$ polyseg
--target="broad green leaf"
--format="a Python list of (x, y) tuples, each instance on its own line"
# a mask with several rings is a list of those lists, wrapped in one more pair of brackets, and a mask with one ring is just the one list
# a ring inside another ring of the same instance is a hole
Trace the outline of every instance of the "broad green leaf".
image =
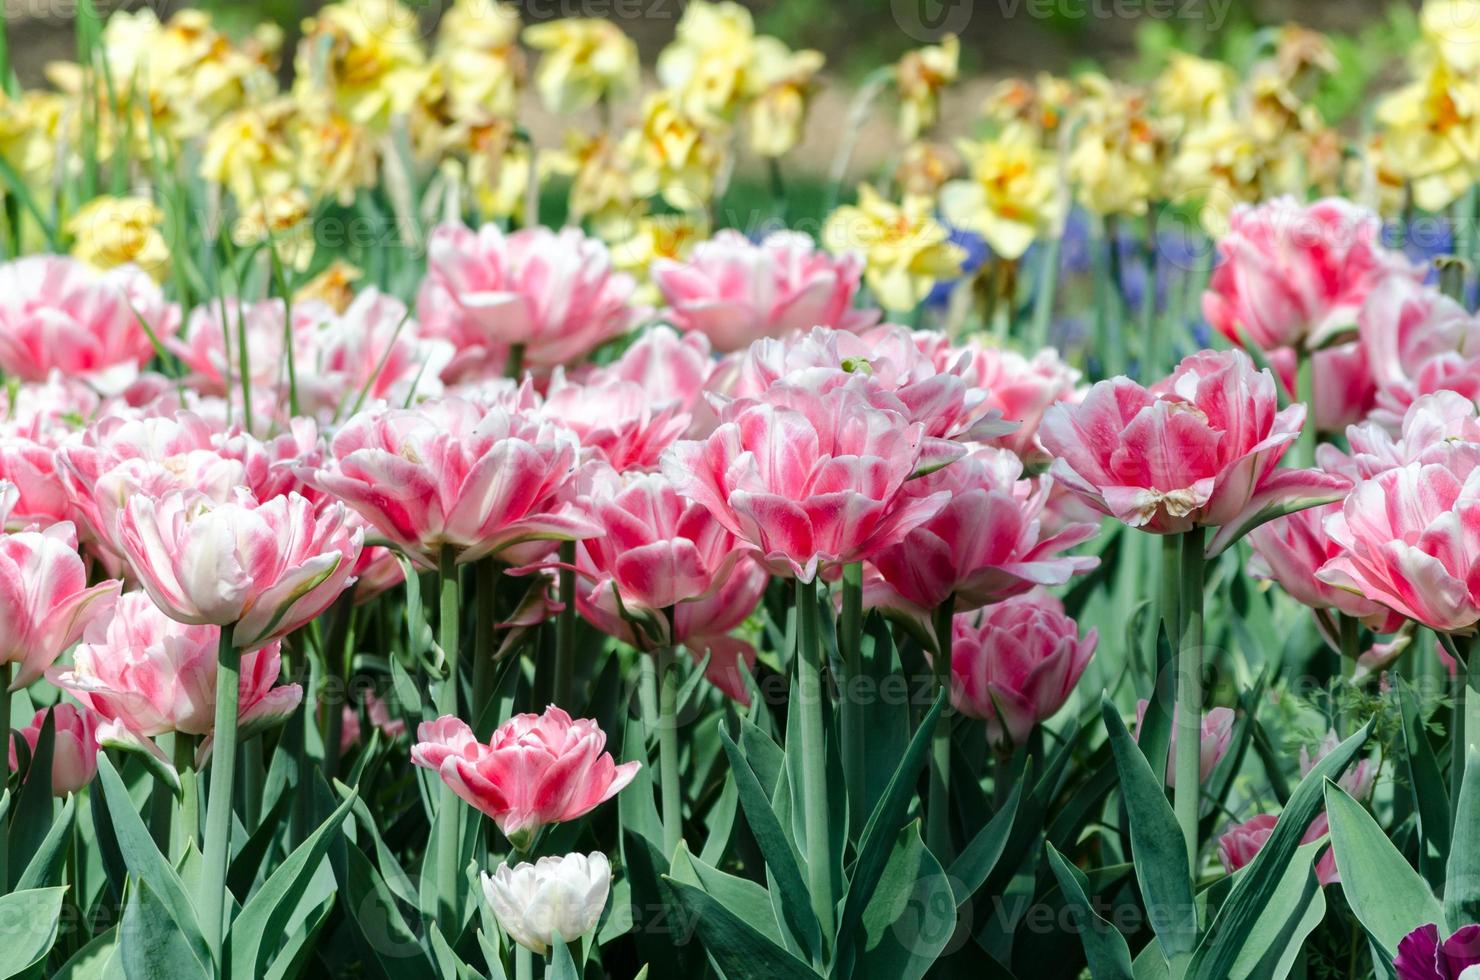
[[(55, 731), (54, 712), (48, 711), (38, 735), (33, 754), (26, 769), (25, 780), (18, 792), (14, 811), (9, 818), (9, 874), (13, 882), (40, 847), (52, 824), (54, 801), (52, 777)], [(9, 890), (8, 883), (0, 881), (0, 891)]]
[(134, 881), (119, 929), (118, 953), (120, 965), (126, 977), (148, 977), (152, 980), (208, 980), (214, 975), (194, 952), (192, 946), (169, 909), (159, 901), (146, 882)]
[(817, 980), (818, 974), (802, 961), (766, 938), (758, 931), (703, 890), (665, 876), (664, 881), (693, 920), (696, 932), (707, 954), (730, 980)]
[(1325, 802), (1332, 845), (1344, 895), (1356, 916), (1389, 961), (1394, 959), (1400, 940), (1414, 929), (1428, 923), (1438, 924), (1442, 933), (1448, 935), (1443, 909), (1423, 878), (1411, 867), (1370, 814), (1334, 782), (1325, 784)]
[(1361, 730), (1340, 744), (1314, 766), (1292, 794), (1269, 838), (1249, 865), (1245, 868), (1189, 964), (1187, 976), (1196, 980), (1225, 980), (1253, 934), (1256, 925), (1279, 889), (1286, 867), (1293, 858), (1307, 829), (1323, 805), (1325, 779), (1338, 779), (1370, 734), (1373, 722), (1369, 721)]
[(64, 886), (11, 892), (0, 897), (0, 923), (4, 923), (4, 942), (0, 944), (0, 979), (18, 976), (43, 959), (56, 941), (62, 902), (67, 890)]
[(1306, 938), (1324, 916), (1325, 902), (1322, 890), (1312, 870), (1313, 861), (1325, 842), (1318, 841), (1300, 846), (1293, 857), (1285, 866), (1273, 896), (1258, 917), (1229, 974), (1230, 980), (1262, 980), (1267, 977), (1286, 977)]
[(1078, 911), (1080, 917), (1076, 930), (1083, 944), (1093, 980), (1132, 980), (1133, 972), (1129, 949), (1123, 934), (1095, 912), (1086, 893), (1087, 879), (1049, 843), (1045, 847), (1050, 867), (1069, 905)]
[(751, 880), (727, 874), (690, 855), (684, 842), (680, 842), (670, 874), (676, 880), (699, 887), (779, 946), (785, 944), (774, 914), (772, 902), (765, 888)]
[(918, 980), (924, 976), (952, 938), (957, 926), (956, 902), (951, 883), (932, 852), (923, 844), (918, 820), (900, 830), (857, 930), (851, 934), (851, 966), (840, 957), (831, 974), (835, 978), (876, 978), (880, 980)]
[(1121, 778), (1121, 788), (1129, 818), (1133, 860), (1148, 917), (1167, 960), (1173, 962), (1196, 948), (1198, 923), (1184, 840), (1162, 785), (1129, 734), (1113, 702), (1107, 696), (1102, 699), (1102, 711)]
[(62, 883), (64, 866), (72, 841), (77, 799), (76, 794), (70, 794), (64, 804), (61, 811), (53, 821), (44, 838), (34, 852), (16, 885), (17, 890), (37, 889)]
[(103, 980), (108, 974), (109, 964), (116, 956), (118, 937), (118, 928), (114, 926), (96, 936), (68, 959), (51, 980)]
[(355, 846), (346, 847), (346, 871), (343, 885), (346, 909), (360, 931), (367, 950), (375, 959), (385, 975), (411, 980), (431, 980), (434, 975), (426, 954), (415, 934), (406, 922), (391, 890), (363, 853)]
[[(1465, 757), (1464, 774), (1455, 815), (1451, 847), (1447, 864), (1444, 897), (1445, 918), (1451, 928), (1457, 929), (1480, 922), (1480, 752), (1468, 748)], [(1452, 751), (1460, 751), (1461, 746), (1456, 744)], [(1467, 732), (1467, 741), (1474, 736)]]
[(1023, 785), (1029, 783), (1032, 775), (1030, 761), (1022, 779), (1015, 784), (1008, 798), (950, 866), (950, 877), (954, 884), (956, 901), (958, 908), (970, 900), (991, 873), (1003, 853), (1018, 810)]
[(1439, 875), (1448, 858), (1451, 834), (1448, 790), (1420, 716), (1418, 699), (1411, 685), (1405, 679), (1398, 677), (1397, 688), (1403, 724), (1403, 762), (1406, 772), (1407, 791), (1412, 795), (1424, 858), (1419, 867), (1430, 869), (1432, 884), (1440, 884)]
[(551, 961), (548, 975), (551, 980), (579, 980), (580, 974), (572, 957), (568, 944), (564, 941), (555, 941), (550, 953)]

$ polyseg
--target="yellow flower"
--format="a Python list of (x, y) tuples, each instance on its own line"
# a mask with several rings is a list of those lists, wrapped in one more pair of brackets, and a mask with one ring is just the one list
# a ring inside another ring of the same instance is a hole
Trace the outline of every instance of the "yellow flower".
[(242, 202), (241, 212), (231, 229), (232, 242), (243, 247), (270, 242), (280, 262), (299, 271), (306, 269), (312, 260), (316, 244), (310, 217), (311, 211), (309, 198), (302, 189), (294, 188), (283, 192)]
[(865, 262), (865, 281), (883, 307), (894, 312), (905, 312), (920, 304), (937, 281), (959, 275), (964, 252), (948, 241), (948, 232), (932, 216), (928, 200), (909, 196), (899, 204), (886, 200), (872, 186), (861, 185), (858, 204), (838, 207), (828, 219), (822, 232), (825, 246), (835, 253), (854, 251), (863, 255)]
[(711, 3), (706, 0), (693, 0), (685, 8), (676, 29), (675, 41), (660, 53), (656, 67), (660, 83), (676, 94), (681, 111), (708, 126), (718, 126), (732, 119), (736, 109), (746, 94), (746, 73), (752, 61), (755, 38), (752, 19), (748, 10), (734, 2)]
[(708, 223), (701, 214), (665, 214), (656, 216), (647, 215), (621, 225), (614, 224), (608, 228), (612, 259), (615, 268), (633, 275), (640, 284), (633, 302), (659, 307), (663, 301), (661, 292), (648, 276), (653, 260), (660, 258), (679, 260), (687, 258), (695, 245), (709, 237)]
[(904, 140), (914, 140), (935, 123), (938, 112), (938, 98), (941, 90), (957, 79), (959, 70), (959, 41), (954, 34), (947, 34), (938, 45), (926, 46), (908, 53), (895, 65), (895, 80), (900, 102), (899, 131)]
[(755, 39), (753, 60), (747, 71), (746, 87), (752, 98), (747, 108), (749, 144), (757, 156), (781, 157), (799, 142), (807, 108), (807, 102), (815, 86), (815, 78), (824, 63), (824, 56), (816, 50), (791, 51), (782, 41), (764, 35)]
[(628, 132), (623, 139), (622, 152), (633, 163), (633, 189), (641, 197), (659, 193), (672, 206), (681, 210), (702, 207), (714, 193), (717, 175), (723, 162), (723, 153), (715, 133), (682, 111), (673, 92), (651, 93), (644, 101), (642, 121), (639, 128)]
[(1235, 82), (1234, 70), (1221, 62), (1202, 58), (1181, 52), (1173, 52), (1167, 66), (1155, 81), (1153, 92), (1157, 107), (1174, 125), (1179, 132), (1218, 119), (1226, 118), (1230, 112)]
[(52, 179), (57, 167), (57, 152), (64, 106), (63, 97), (41, 90), (26, 90), (13, 99), (0, 90), (0, 155), (28, 186), (41, 187)]
[(549, 111), (563, 114), (583, 110), (602, 100), (620, 100), (637, 89), (639, 72), (638, 54), (635, 43), (610, 21), (592, 18), (567, 18), (527, 27), (524, 32), (524, 42), (543, 52), (534, 83)]
[(615, 220), (625, 222), (624, 227), (630, 228), (630, 220), (638, 205), (628, 167), (613, 138), (605, 134), (590, 136), (574, 129), (566, 132), (563, 150), (545, 153), (541, 165), (548, 171), (571, 178), (568, 202), (569, 217), (575, 222), (594, 221), (599, 227)]
[(979, 233), (998, 256), (1010, 260), (1020, 257), (1038, 234), (1056, 221), (1061, 209), (1058, 199), (1058, 174), (1052, 155), (1042, 149), (1032, 130), (1020, 124), (1007, 126), (997, 137), (979, 142), (963, 141), (958, 145), (969, 170), (969, 178), (948, 182), (940, 192), (941, 212), (952, 225)]
[(465, 177), (479, 211), (485, 218), (506, 218), (521, 212), (530, 190), (532, 159), (528, 143), (517, 137), (512, 124), (500, 121), (473, 130), (472, 152), (468, 156)]
[(963, 164), (960, 156), (948, 145), (923, 141), (908, 145), (894, 174), (895, 181), (906, 195), (934, 199), (944, 184), (957, 174)]
[(355, 293), (352, 285), (362, 277), (362, 270), (352, 264), (341, 259), (336, 259), (293, 293), (294, 303), (313, 301), (324, 302), (338, 313), (343, 313), (353, 300)]
[(225, 186), (241, 202), (285, 192), (296, 184), (297, 159), (289, 131), (296, 111), (292, 102), (284, 97), (267, 103), (238, 110), (221, 119), (207, 136), (201, 162), (201, 175), (206, 179)]
[(364, 127), (332, 110), (301, 107), (293, 119), (292, 133), (298, 167), (297, 171), (299, 184), (318, 195), (333, 196), (342, 206), (353, 203), (357, 190), (375, 185), (377, 177), (377, 158), (375, 146)]
[(1050, 134), (1057, 130), (1075, 101), (1076, 95), (1072, 82), (1046, 73), (1040, 73), (1034, 81), (1018, 78), (1004, 80), (993, 85), (982, 105), (982, 113), (989, 119), (1003, 125), (1013, 122), (1024, 123)]
[(514, 7), (499, 0), (456, 0), (440, 22), (434, 58), (446, 96), (450, 115), (457, 119), (483, 120), (490, 116), (509, 118), (514, 116), (524, 72), (523, 56), (517, 45), (521, 18)]
[(1083, 101), (1083, 114), (1067, 163), (1068, 176), (1082, 205), (1097, 214), (1145, 214), (1152, 197), (1159, 196), (1166, 142), (1154, 121), (1145, 112), (1144, 98), (1137, 91), (1112, 85), (1100, 77), (1086, 80), (1091, 96)]
[(295, 62), (295, 90), (306, 100), (327, 88), (341, 111), (355, 122), (378, 130), (386, 127), (392, 116), (410, 111), (427, 79), (426, 56), (421, 46), (416, 15), (397, 0), (344, 0), (324, 6), (315, 17), (307, 18)]
[(1458, 75), (1441, 63), (1430, 68), (1425, 77), (1390, 94), (1378, 103), (1374, 115), (1382, 131), (1385, 161), (1397, 175), (1411, 182), (1415, 203), (1425, 209), (1437, 212), (1461, 196), (1480, 175), (1480, 83)]
[(1422, 38), (1440, 65), (1457, 72), (1473, 75), (1480, 72), (1480, 0), (1425, 0), (1420, 16), (1420, 27)]
[(127, 264), (137, 265), (156, 280), (162, 280), (168, 271), (170, 254), (160, 229), (164, 220), (164, 212), (149, 199), (135, 196), (122, 197), (104, 196), (88, 202), (66, 223), (65, 230), (73, 239), (71, 255), (96, 268), (104, 270)]

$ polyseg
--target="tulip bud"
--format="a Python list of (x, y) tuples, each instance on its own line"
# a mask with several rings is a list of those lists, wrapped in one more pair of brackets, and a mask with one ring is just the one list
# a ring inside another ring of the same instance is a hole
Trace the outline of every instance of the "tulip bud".
[(546, 856), (533, 863), (521, 863), (512, 868), (503, 862), (494, 873), (481, 875), (484, 894), (499, 924), (515, 942), (540, 955), (546, 954), (553, 943), (575, 941), (595, 928), (608, 899), (611, 880), (610, 864), (605, 854), (598, 852), (588, 855), (574, 853), (558, 857)]

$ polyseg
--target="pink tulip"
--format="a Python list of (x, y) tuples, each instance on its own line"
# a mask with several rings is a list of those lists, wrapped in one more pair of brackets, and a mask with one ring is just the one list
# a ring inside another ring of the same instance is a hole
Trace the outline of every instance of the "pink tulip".
[[(365, 713), (370, 724), (380, 731), (387, 739), (395, 740), (406, 732), (406, 723), (404, 719), (391, 717), (387, 704), (372, 691), (366, 691), (364, 697)], [(359, 740), (362, 733), (359, 713), (352, 704), (347, 704), (342, 707), (343, 724), (341, 730), (340, 748), (341, 754), (346, 754)]]
[(497, 407), (486, 410), (471, 402), (449, 397), (408, 409), (375, 409), (353, 417), (335, 436), (331, 445), (334, 464), (304, 475), (322, 491), (354, 508), (378, 531), (429, 567), (437, 565), (443, 546), (454, 548), (459, 562), (502, 553), (513, 546), (533, 541), (577, 540), (597, 532), (573, 507), (579, 445), (574, 435), (562, 427), (529, 414)]
[[(26, 742), (29, 752), (34, 754), (48, 711), (53, 715), (54, 732), (51, 783), (53, 794), (59, 798), (78, 792), (90, 783), (96, 774), (99, 745), (99, 720), (89, 712), (65, 703), (58, 703), (52, 707), (38, 710), (29, 724), (15, 733)], [(10, 771), (18, 768), (18, 753), (13, 741), (8, 746)]]
[(1382, 278), (1397, 273), (1418, 277), (1401, 256), (1380, 245), (1380, 217), (1339, 198), (1328, 198), (1306, 206), (1284, 196), (1256, 206), (1237, 206), (1231, 215), (1229, 232), (1217, 243), (1220, 258), (1203, 299), (1203, 313), (1212, 326), (1238, 346), (1248, 342), (1268, 353), (1281, 348), (1320, 349), (1328, 340), (1356, 327), (1358, 314), (1369, 293)]
[(1480, 406), (1470, 399), (1453, 391), (1441, 391), (1418, 398), (1410, 404), (1395, 430), (1370, 422), (1349, 427), (1345, 432), (1350, 453), (1342, 453), (1336, 446), (1324, 445), (1318, 448), (1317, 461), (1323, 469), (1338, 472), (1356, 481), (1373, 477), (1387, 470), (1426, 460), (1436, 451), (1443, 458), (1442, 445), (1452, 442), (1480, 443)]
[(630, 330), (646, 313), (631, 304), (636, 282), (626, 274), (613, 272), (607, 246), (572, 227), (557, 232), (538, 226), (506, 234), (490, 223), (475, 231), (458, 224), (443, 224), (432, 232), (428, 245), (428, 271), (418, 296), (417, 311), (426, 335), (450, 342), (457, 352), (446, 373), (450, 379), (500, 373), (512, 347), (522, 347), (525, 365), (542, 370), (581, 359), (601, 344)]
[[(1308, 411), (1308, 419), (1312, 419), (1318, 430), (1324, 432), (1339, 432), (1343, 427), (1361, 420), (1373, 406), (1377, 392), (1365, 350), (1359, 342), (1352, 341), (1324, 348), (1312, 354), (1312, 411)], [(1267, 360), (1290, 400), (1298, 397), (1297, 363), (1294, 351), (1288, 347), (1267, 353)]]
[(1394, 385), (1413, 379), (1426, 362), (1444, 354), (1474, 355), (1480, 352), (1480, 317), (1469, 313), (1462, 305), (1433, 287), (1404, 274), (1394, 274), (1383, 278), (1371, 291), (1358, 316), (1360, 342), (1366, 353), (1372, 376), (1380, 386)]
[(1259, 526), (1251, 531), (1248, 538), (1254, 554), (1249, 571), (1255, 578), (1275, 581), (1296, 601), (1316, 610), (1332, 609), (1364, 621), (1378, 633), (1394, 632), (1403, 621), (1384, 606), (1348, 591), (1327, 584), (1316, 577), (1316, 572), (1340, 551), (1325, 532), (1324, 522), (1327, 516), (1340, 510), (1340, 503), (1334, 503), (1300, 511)]
[(945, 491), (948, 502), (933, 516), (872, 556), (871, 562), (882, 578), (865, 594), (865, 605), (888, 607), (926, 626), (933, 611), (949, 600), (959, 613), (1026, 592), (1036, 585), (1062, 585), (1074, 575), (1097, 567), (1098, 558), (1065, 556), (1060, 553), (1095, 535), (1098, 524), (1072, 524), (1051, 535), (1042, 531), (1041, 516), (1052, 482), (1022, 480), (1022, 463), (1012, 451), (984, 447), (931, 474), (906, 483), (904, 495), (920, 498)]
[(799, 232), (776, 232), (755, 245), (738, 231), (722, 230), (710, 240), (697, 245), (686, 262), (660, 258), (652, 263), (651, 276), (668, 301), (667, 319), (682, 331), (703, 333), (720, 352), (741, 350), (759, 338), (778, 338), (819, 325), (852, 332), (867, 328), (877, 321), (880, 311), (853, 309), (862, 274), (862, 260), (853, 253), (836, 258), (817, 248), (811, 238)]
[(709, 652), (708, 677), (729, 696), (746, 703), (750, 699), (744, 676), (755, 659), (755, 651), (747, 642), (727, 635), (754, 611), (768, 582), (765, 571), (740, 548), (733, 535), (699, 504), (681, 498), (670, 481), (659, 474), (601, 481), (584, 508), (605, 533), (580, 543), (577, 553), (577, 610), (597, 629), (647, 651), (667, 645), (684, 645), (699, 659)]
[(342, 503), (330, 503), (318, 512), (308, 500), (295, 493), (260, 502), (243, 488), (228, 502), (216, 502), (196, 492), (175, 490), (158, 497), (142, 493), (132, 495), (118, 513), (116, 541), (145, 590), (165, 613), (182, 624), (233, 626), (233, 643), (244, 652), (266, 646), (318, 616), (347, 588), (362, 546), (363, 532), (350, 526)]
[(154, 355), (154, 348), (141, 319), (161, 338), (171, 336), (178, 328), (179, 313), (147, 275), (131, 265), (101, 273), (69, 257), (43, 255), (22, 258), (0, 265), (0, 370), (27, 381), (44, 382), (53, 370), (85, 380), (110, 394), (123, 390)]
[(700, 333), (679, 334), (669, 327), (658, 324), (646, 330), (612, 363), (596, 367), (586, 366), (571, 376), (586, 383), (616, 381), (631, 382), (639, 386), (655, 410), (675, 406), (677, 410), (690, 416), (691, 422), (688, 436), (694, 438), (708, 434), (718, 422), (705, 397), (705, 388), (716, 367), (708, 339)]
[[(203, 736), (213, 733), (217, 669), (218, 625), (184, 625), (166, 616), (143, 592), (132, 592), (120, 597), (113, 619), (74, 650), (72, 667), (50, 671), (48, 678), (106, 720), (115, 721), (140, 736), (151, 737), (171, 731)], [(275, 642), (242, 656), (239, 686), (239, 726), (244, 730), (256, 731), (285, 720), (302, 701), (302, 688), (295, 683), (274, 688), (280, 672), (279, 644)]]
[(1447, 391), (1455, 392), (1472, 401), (1480, 401), (1480, 356), (1467, 356), (1457, 353), (1448, 353), (1438, 355), (1424, 362), (1410, 379), (1384, 385), (1377, 392), (1372, 410), (1369, 415), (1370, 420), (1390, 430), (1398, 429), (1407, 410), (1413, 402), (1424, 395)]
[[(1232, 873), (1248, 865), (1267, 842), (1279, 818), (1274, 814), (1260, 814), (1241, 824), (1234, 825), (1219, 838), (1218, 845), (1219, 858), (1226, 872)], [(1317, 880), (1322, 886), (1340, 882), (1333, 853), (1329, 848), (1316, 864)], [(1302, 843), (1310, 843), (1324, 837), (1329, 831), (1327, 816), (1324, 812), (1316, 817), (1302, 838)]]
[(655, 468), (663, 450), (690, 428), (691, 418), (677, 401), (665, 399), (657, 402), (636, 382), (598, 376), (584, 383), (568, 382), (562, 369), (557, 368), (552, 379), (540, 414), (566, 427), (578, 437), (583, 447), (593, 451), (618, 471)]
[(1383, 472), (1356, 485), (1337, 511), (1325, 517), (1325, 530), (1339, 551), (1317, 573), (1322, 582), (1351, 591), (1439, 631), (1465, 630), (1480, 620), (1480, 582), (1472, 572), (1480, 552), (1480, 444), (1455, 442), (1436, 445), (1423, 455), (1425, 459)]
[(960, 713), (986, 722), (988, 742), (1003, 752), (1025, 742), (1034, 725), (1050, 718), (1062, 707), (1093, 655), (1099, 634), (1093, 628), (1081, 637), (1076, 622), (1065, 615), (1062, 603), (1041, 589), (953, 618), (951, 702)]
[[(121, 584), (110, 580), (88, 588), (86, 569), (76, 550), (74, 526), (64, 521), (43, 530), (0, 535), (0, 664), (20, 666), (10, 690), (27, 686), (40, 676), (66, 649), (74, 644), (92, 622), (109, 618)], [(17, 496), (9, 484), (0, 484), (0, 526), (6, 525), (6, 517)]]
[(1095, 384), (1079, 405), (1056, 404), (1046, 413), (1039, 437), (1054, 456), (1053, 476), (1101, 511), (1129, 525), (1162, 534), (1182, 532), (1201, 525), (1221, 528), (1208, 547), (1215, 554), (1272, 511), (1329, 502), (1338, 498), (1350, 483), (1341, 477), (1312, 470), (1277, 469), (1279, 460), (1298, 435), (1306, 409), (1297, 404), (1279, 411), (1274, 379), (1267, 371), (1258, 371), (1241, 351), (1202, 352), (1184, 359), (1171, 377), (1149, 390), (1123, 377)]
[(779, 382), (758, 399), (740, 400), (724, 407), (722, 423), (707, 440), (676, 442), (663, 457), (663, 471), (680, 493), (699, 503), (758, 557), (773, 574), (812, 580), (820, 569), (859, 560), (898, 540), (945, 505), (946, 492), (914, 497), (903, 492), (907, 479), (942, 462), (925, 455), (927, 441), (922, 423), (908, 421), (901, 413), (876, 408), (858, 386), (846, 385), (819, 392)]
[[(1217, 764), (1226, 754), (1230, 745), (1233, 727), (1236, 717), (1234, 711), (1225, 707), (1212, 707), (1202, 715), (1199, 754), (1199, 777), (1205, 782), (1211, 775)], [(1177, 719), (1180, 711), (1174, 707), (1169, 743), (1165, 782), (1168, 787), (1175, 786), (1174, 764), (1176, 755), (1175, 750), (1178, 733)], [(1149, 702), (1143, 699), (1137, 702), (1135, 736), (1138, 741)]]
[[(274, 404), (278, 387), (285, 384), (288, 334), (284, 324), (289, 311), (281, 297), (248, 302), (230, 297), (209, 300), (191, 312), (181, 336), (168, 342), (169, 349), (191, 370), (191, 383), (201, 393), (238, 398), (242, 381), (240, 345), (245, 337), (248, 361), (247, 375), (254, 393), (254, 403), (266, 409)], [(311, 336), (321, 324), (331, 321), (336, 313), (326, 302), (309, 300), (291, 305), (293, 348), (295, 355), (308, 352), (312, 344)]]
[(1038, 429), (1048, 408), (1057, 402), (1074, 402), (1080, 373), (1063, 361), (1056, 350), (1045, 347), (1030, 359), (1009, 349), (987, 346), (971, 341), (961, 348), (935, 344), (932, 355), (938, 368), (945, 371), (954, 363), (965, 360), (965, 376), (973, 386), (986, 392), (989, 406), (1000, 413), (1003, 421), (1017, 424), (1015, 431), (990, 439), (991, 444), (1012, 450), (1030, 465), (1047, 465), (1048, 457), (1038, 439)]
[(487, 745), (478, 742), (469, 726), (451, 715), (420, 724), (410, 757), (415, 764), (435, 771), (459, 797), (491, 818), (516, 849), (526, 851), (544, 826), (576, 819), (617, 794), (632, 780), (641, 764), (635, 761), (617, 765), (604, 749), (606, 736), (593, 720), (573, 720), (566, 712), (551, 704), (542, 715), (518, 714), (496, 729)]
[[(1339, 781), (1341, 787), (1357, 801), (1366, 801), (1372, 796), (1378, 769), (1368, 757), (1360, 757), (1346, 769)], [(1299, 753), (1299, 770), (1302, 778), (1308, 775), (1318, 763), (1339, 746), (1340, 738), (1336, 730), (1329, 730), (1313, 752), (1302, 746)]]
[(56, 448), (20, 435), (8, 435), (0, 428), (0, 480), (15, 487), (16, 498), (6, 522), (0, 530), (42, 529), (71, 519), (73, 515), (70, 501), (57, 470)]

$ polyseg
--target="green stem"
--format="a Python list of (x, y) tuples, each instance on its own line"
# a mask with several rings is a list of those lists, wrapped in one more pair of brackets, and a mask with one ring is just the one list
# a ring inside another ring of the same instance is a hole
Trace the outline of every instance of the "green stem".
[(197, 775), (194, 770), (195, 740), (190, 734), (177, 732), (173, 737), (172, 758), (181, 786), (182, 793), (178, 808), (171, 825), (170, 847), (167, 853), (173, 863), (185, 854), (191, 843), (199, 835), (199, 787)]
[(803, 822), (805, 831), (809, 891), (813, 907), (825, 935), (831, 935), (834, 919), (834, 903), (831, 880), (831, 850), (826, 748), (824, 724), (823, 655), (819, 625), (816, 583), (797, 578), (795, 591), (796, 639), (795, 662), (798, 680), (793, 694), (800, 699), (800, 731), (797, 735), (802, 755)]
[(506, 378), (519, 382), (523, 373), (525, 357), (525, 348), (523, 344), (514, 344), (510, 348), (505, 367)]
[(682, 791), (677, 725), (677, 702), (679, 675), (671, 647), (663, 647), (653, 653), (659, 677), (658, 733), (660, 759), (659, 774), (661, 794), (664, 854), (671, 859), (682, 839)]
[[(1340, 673), (1346, 687), (1350, 688), (1360, 652), (1359, 645), (1359, 622), (1355, 617), (1342, 613), (1337, 613), (1340, 654)], [(1342, 711), (1337, 712), (1339, 725), (1338, 733), (1344, 737), (1347, 722), (1351, 720), (1347, 716), (1348, 712)]]
[(257, 829), (260, 818), (265, 772), (263, 761), (263, 748), (260, 736), (254, 736), (241, 744), (242, 810), (243, 825), (249, 835)]
[(1313, 357), (1302, 349), (1297, 348), (1297, 400), (1305, 405), (1307, 414), (1292, 453), (1292, 465), (1303, 468), (1314, 466), (1317, 433), (1315, 414)]
[(840, 708), (842, 725), (844, 775), (848, 798), (850, 836), (860, 836), (869, 816), (865, 781), (866, 718), (855, 689), (863, 675), (862, 648), (862, 563), (856, 562), (844, 565), (842, 581), (842, 601), (839, 632), (839, 645), (844, 675), (840, 690)]
[[(1160, 600), (1160, 613), (1169, 646), (1175, 649), (1181, 635), (1181, 539), (1176, 534), (1161, 535)], [(1153, 664), (1153, 674), (1157, 665)]]
[(575, 597), (575, 577), (572, 569), (575, 561), (575, 542), (562, 542), (559, 551), (559, 556), (562, 567), (559, 572), (559, 598), (563, 608), (556, 621), (556, 647), (554, 689), (554, 702), (564, 708), (570, 709), (575, 667), (575, 653), (574, 649), (576, 622)]
[[(458, 710), (457, 684), (458, 680), (459, 618), (460, 610), (459, 575), (453, 548), (444, 544), (439, 563), (440, 589), (439, 642), (443, 651), (447, 676), (438, 690), (437, 709), (441, 715), (456, 715)], [(461, 807), (459, 799), (450, 787), (444, 785), (436, 818), (437, 846), (437, 871), (440, 917), (444, 933), (450, 935), (458, 922), (457, 897), (460, 892), (459, 872)]]
[(638, 659), (639, 681), (638, 693), (641, 716), (644, 724), (644, 740), (650, 743), (657, 734), (658, 724), (658, 686), (656, 665), (651, 655), (640, 654)]
[[(954, 856), (950, 828), (950, 791), (951, 725), (949, 715), (937, 723), (932, 739), (932, 762), (930, 772), (926, 835), (928, 847), (943, 866), (948, 866)], [(937, 691), (949, 691), (951, 678), (954, 596), (947, 598), (935, 612), (934, 618), (937, 652), (933, 662)]]
[(225, 931), (225, 893), (232, 824), (239, 713), (239, 685), (241, 652), (233, 643), (234, 626), (222, 626), (220, 632), (217, 659), (217, 682), (205, 838), (205, 849), (199, 900), (200, 922), (207, 944), (219, 966), (224, 966), (221, 955)]
[(515, 980), (533, 980), (534, 975), (533, 968), (533, 952), (521, 945), (515, 945)]
[(1456, 634), (1439, 634), (1456, 663), (1453, 679), (1454, 689), (1454, 704), (1452, 717), (1450, 809), (1452, 826), (1456, 825), (1461, 787), (1463, 783), (1468, 746), (1480, 736), (1480, 665), (1471, 664), (1472, 639)]
[(325, 689), (330, 695), (325, 701), (324, 768), (325, 779), (332, 781), (337, 776), (340, 757), (340, 745), (343, 735), (344, 709), (349, 706), (348, 680), (350, 675), (354, 612), (354, 590), (353, 586), (337, 599), (330, 618), (332, 623), (324, 653), (325, 665)]
[(1198, 825), (1200, 790), (1200, 753), (1203, 692), (1201, 682), (1203, 633), (1204, 533), (1200, 527), (1181, 534), (1182, 551), (1181, 560), (1182, 595), (1180, 600), (1182, 627), (1177, 659), (1177, 690), (1174, 810), (1186, 844), (1190, 869), (1195, 881), (1199, 854)]
[[(5, 744), (0, 752), (0, 774), (0, 792), (7, 790), (11, 773), (9, 760), (13, 734), (11, 730), (11, 721), (12, 695), (9, 691), (13, 669), (11, 662), (0, 664), (0, 732), (4, 732)], [(0, 820), (0, 891), (9, 891), (8, 862), (9, 830), (10, 821), (8, 811)]]
[(1030, 338), (1030, 354), (1048, 345), (1055, 298), (1056, 283), (1059, 265), (1062, 239), (1060, 235), (1056, 234), (1041, 243), (1041, 251), (1032, 318), (1032, 330)]
[[(476, 627), (473, 672), (473, 702), (470, 714), (473, 727), (479, 728), (493, 693), (493, 660), (495, 651), (496, 627), (498, 620), (496, 604), (499, 569), (495, 559), (485, 558), (477, 562), (474, 570), (476, 594)], [(486, 734), (479, 730), (479, 738)]]

